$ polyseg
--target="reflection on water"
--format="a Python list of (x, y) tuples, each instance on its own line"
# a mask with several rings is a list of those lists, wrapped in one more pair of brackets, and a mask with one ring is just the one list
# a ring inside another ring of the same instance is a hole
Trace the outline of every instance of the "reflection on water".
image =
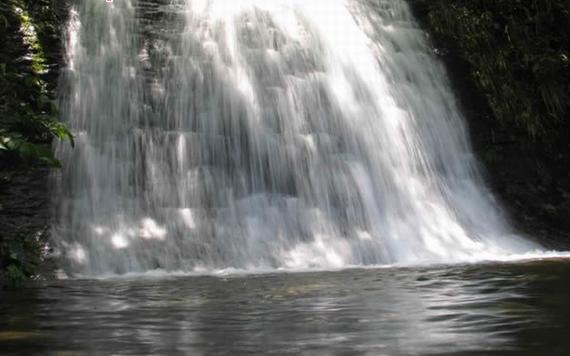
[(560, 261), (422, 268), (349, 270), (338, 272), (221, 276), (208, 276), (56, 281), (22, 290), (2, 292), (0, 299), (0, 353), (74, 354), (80, 352), (107, 354), (170, 354), (183, 353), (195, 355), (236, 354), (308, 354), (312, 355), (349, 354), (514, 354), (565, 354), (570, 348), (570, 341), (566, 334), (570, 328), (570, 264)]

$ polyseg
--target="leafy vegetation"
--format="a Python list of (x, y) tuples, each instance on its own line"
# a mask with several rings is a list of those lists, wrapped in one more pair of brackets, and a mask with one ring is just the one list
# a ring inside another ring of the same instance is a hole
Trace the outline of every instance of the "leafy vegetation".
[(26, 280), (33, 277), (36, 273), (36, 271), (42, 260), (40, 244), (39, 239), (33, 236), (19, 235), (10, 239), (0, 240), (0, 256), (3, 256), (0, 260), (0, 287), (5, 286), (19, 286)]
[[(42, 0), (1, 0), (0, 5), (0, 192), (0, 196), (9, 200), (18, 199), (17, 195), (22, 189), (11, 180), (14, 171), (23, 170), (28, 173), (42, 167), (59, 167), (60, 163), (54, 155), (51, 146), (53, 139), (69, 141), (73, 146), (73, 136), (69, 130), (57, 120), (57, 110), (54, 99), (54, 89), (57, 77), (56, 67), (60, 56), (59, 48), (60, 36), (59, 26), (63, 22), (57, 17), (64, 1)], [(0, 286), (14, 286), (35, 275), (45, 244), (41, 239), (42, 232), (33, 224), (27, 224), (28, 212), (25, 212), (24, 220), (12, 220), (9, 215), (22, 214), (22, 211), (7, 211), (8, 201), (0, 201), (0, 271)], [(27, 222), (22, 227), (16, 222)], [(35, 212), (29, 212), (29, 216), (33, 216)]]
[(544, 136), (548, 130), (554, 129), (565, 121), (569, 112), (570, 86), (569, 61), (570, 53), (570, 3), (566, 0), (477, 0), (413, 0), (427, 15), (428, 27), (444, 42), (456, 44), (458, 50), (470, 66), (472, 79), (485, 97), (496, 118), (504, 123), (513, 124), (523, 129), (532, 137)]
[(26, 3), (22, 1), (11, 0), (0, 4), (0, 48), (4, 48), (0, 56), (0, 159), (15, 164), (21, 162), (28, 163), (37, 163), (56, 167), (60, 164), (54, 156), (50, 147), (50, 143), (53, 138), (68, 140), (73, 144), (73, 136), (65, 126), (56, 120), (56, 108), (53, 103), (51, 93), (43, 76), (47, 71), (44, 52), (36, 31), (36, 26), (33, 22), (27, 10)]

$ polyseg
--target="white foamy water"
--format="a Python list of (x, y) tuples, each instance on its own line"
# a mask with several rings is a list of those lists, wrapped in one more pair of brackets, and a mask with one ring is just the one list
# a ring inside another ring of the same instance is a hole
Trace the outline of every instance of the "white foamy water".
[(538, 250), (539, 246), (516, 236), (505, 221), (493, 198), (480, 180), (458, 107), (441, 64), (433, 56), (424, 33), (418, 27), (406, 3), (400, 0), (145, 0), (120, 0), (111, 5), (101, 0), (81, 0), (73, 10), (68, 27), (67, 68), (62, 79), (64, 118), (78, 138), (76, 148), (60, 145), (57, 153), (65, 165), (54, 185), (54, 238), (70, 272), (97, 275), (155, 270), (176, 271), (303, 269), (333, 269), (354, 266), (435, 263), (511, 258)]

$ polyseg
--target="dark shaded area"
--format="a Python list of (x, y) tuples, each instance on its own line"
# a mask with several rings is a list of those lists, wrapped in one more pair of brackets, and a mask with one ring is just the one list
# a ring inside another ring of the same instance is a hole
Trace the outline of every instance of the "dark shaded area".
[(570, 244), (570, 122), (568, 118), (570, 107), (570, 2), (562, 0), (512, 1), (508, 0), (409, 0), (423, 27), (431, 34), (436, 53), (446, 62), (455, 89), (461, 99), (468, 122), (474, 147), (486, 169), (488, 179), (520, 228), (550, 247), (567, 248)]
[(54, 138), (65, 139), (72, 138), (66, 128), (58, 122), (55, 101), (55, 92), (60, 64), (63, 58), (61, 35), (66, 12), (66, 1), (42, 0), (5, 0), (0, 5), (0, 285), (17, 283), (37, 273), (45, 244), (48, 218), (48, 167), (59, 166), (51, 150), (51, 143)]

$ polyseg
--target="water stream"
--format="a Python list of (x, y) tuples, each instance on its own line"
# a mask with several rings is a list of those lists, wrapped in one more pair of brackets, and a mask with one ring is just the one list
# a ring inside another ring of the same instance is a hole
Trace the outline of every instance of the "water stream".
[(426, 35), (418, 26), (404, 0), (116, 0), (111, 5), (102, 0), (80, 0), (72, 10), (67, 30), (67, 67), (62, 78), (62, 113), (78, 140), (75, 149), (64, 144), (56, 148), (64, 166), (54, 183), (54, 221), (52, 234), (67, 273), (94, 275), (161, 270), (174, 271), (208, 271), (220, 269), (273, 269), (340, 268), (351, 266), (447, 262), (495, 258), (537, 250), (538, 246), (515, 235), (480, 178), (461, 115), (442, 66), (431, 51)]
[(570, 349), (569, 254), (549, 253), (514, 232), (479, 175), (462, 116), (442, 66), (404, 0), (113, 0), (76, 0), (71, 10), (66, 33), (66, 63), (60, 85), (62, 118), (75, 134), (77, 146), (57, 145), (57, 155), (64, 164), (52, 180), (53, 212), (52, 236), (63, 278), (31, 282), (22, 289), (0, 291), (0, 353), (8, 355), (142, 354), (163, 355), (566, 355)]
[(388, 355), (392, 356), (435, 355), (447, 356), (532, 355), (568, 355), (570, 320), (570, 264), (561, 260), (510, 264), (483, 264), (420, 268), (345, 269), (337, 272), (283, 273), (255, 275), (177, 276), (166, 274), (156, 276), (126, 277), (98, 280), (59, 280), (32, 286), (24, 290), (0, 292), (0, 350), (3, 355), (272, 355)]

